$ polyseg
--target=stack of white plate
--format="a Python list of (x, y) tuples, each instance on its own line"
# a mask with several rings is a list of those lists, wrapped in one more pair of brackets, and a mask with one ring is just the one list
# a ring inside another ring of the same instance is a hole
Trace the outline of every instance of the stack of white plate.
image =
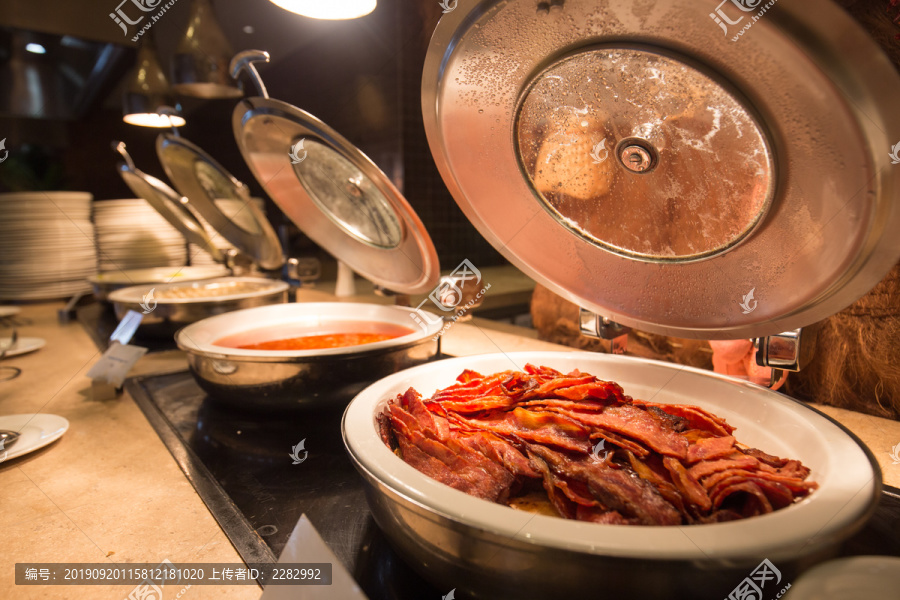
[(183, 236), (143, 199), (100, 200), (94, 203), (94, 221), (96, 228), (99, 268), (101, 272), (167, 266), (181, 266), (187, 264), (186, 243)]
[[(244, 209), (243, 201), (235, 199), (218, 199), (215, 204), (237, 224), (248, 231), (259, 231), (253, 224), (253, 218), (251, 213)], [(195, 211), (193, 211), (210, 237), (214, 245), (224, 253), (230, 249), (235, 248), (222, 235), (213, 229), (205, 219)], [(211, 255), (205, 250), (193, 244), (189, 244), (188, 251), (191, 265), (212, 265), (216, 264)], [(262, 198), (255, 197), (251, 199), (258, 208), (265, 213), (265, 204)]]
[(37, 300), (69, 297), (91, 289), (86, 279), (97, 272), (94, 231), (90, 218), (92, 196), (88, 193), (74, 192), (31, 192), (0, 194), (0, 300)]

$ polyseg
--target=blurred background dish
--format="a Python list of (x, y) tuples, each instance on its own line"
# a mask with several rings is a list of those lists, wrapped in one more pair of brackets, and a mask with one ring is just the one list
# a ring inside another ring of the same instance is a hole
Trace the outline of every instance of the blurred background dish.
[(101, 273), (116, 270), (168, 266), (181, 266), (187, 264), (187, 249), (184, 237), (142, 198), (132, 199), (106, 200), (94, 203), (94, 219), (97, 235), (98, 266)]
[(85, 279), (97, 272), (96, 254), (94, 244), (94, 227), (90, 219), (92, 194), (77, 192), (0, 193), (0, 300), (26, 301), (62, 298), (90, 290)]
[(204, 266), (158, 267), (139, 269), (121, 269), (98, 274), (89, 278), (96, 297), (102, 300), (106, 299), (110, 292), (127, 287), (144, 284), (165, 284), (179, 281), (183, 282), (210, 279), (227, 276), (229, 272), (225, 266), (219, 265)]
[(145, 313), (141, 326), (142, 333), (169, 338), (180, 328), (205, 318), (241, 309), (287, 302), (289, 285), (282, 281), (249, 277), (224, 277), (197, 281), (179, 281), (167, 284), (146, 284), (128, 287), (111, 292), (108, 299), (113, 305), (118, 319), (122, 319), (131, 310)]

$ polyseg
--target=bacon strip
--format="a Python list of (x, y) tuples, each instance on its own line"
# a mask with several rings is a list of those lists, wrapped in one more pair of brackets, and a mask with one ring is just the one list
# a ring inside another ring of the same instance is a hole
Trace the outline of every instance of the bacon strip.
[(727, 456), (733, 452), (735, 440), (734, 436), (724, 436), (722, 437), (712, 437), (700, 440), (691, 445), (688, 449), (687, 462), (694, 463), (704, 460), (716, 459)]
[(704, 511), (708, 511), (711, 507), (711, 501), (705, 490), (695, 478), (690, 475), (690, 474), (678, 460), (670, 457), (665, 457), (662, 462), (672, 476), (673, 483), (687, 501), (695, 505)]
[(591, 449), (589, 442), (589, 430), (577, 422), (562, 415), (545, 412), (533, 412), (519, 407), (512, 411), (481, 419), (469, 419), (457, 416), (458, 421), (477, 429), (485, 429), (503, 436), (512, 436), (530, 441), (549, 445), (575, 452), (588, 453)]
[(687, 441), (679, 435), (669, 430), (664, 429), (659, 422), (651, 417), (644, 411), (632, 406), (616, 406), (608, 408), (599, 414), (568, 411), (556, 408), (554, 411), (567, 416), (587, 426), (599, 428), (617, 433), (636, 440), (642, 444), (662, 454), (679, 458), (686, 458), (688, 445)]
[(728, 459), (703, 462), (692, 467), (689, 471), (690, 475), (696, 479), (700, 480), (714, 473), (734, 469), (750, 469), (756, 467), (759, 463), (755, 458), (749, 457), (744, 457), (739, 459)]
[(663, 404), (639, 400), (634, 400), (635, 406), (650, 407), (657, 407), (672, 415), (682, 417), (688, 420), (692, 428), (707, 431), (716, 435), (729, 435), (735, 430), (726, 421), (696, 406)]
[(561, 453), (555, 452), (543, 446), (529, 445), (528, 451), (544, 460), (554, 473), (585, 482), (592, 496), (605, 506), (626, 516), (635, 518), (643, 525), (668, 525), (681, 523), (681, 516), (675, 508), (663, 499), (655, 488), (640, 478), (633, 477), (624, 471), (607, 466), (604, 462), (585, 457), (574, 460)]

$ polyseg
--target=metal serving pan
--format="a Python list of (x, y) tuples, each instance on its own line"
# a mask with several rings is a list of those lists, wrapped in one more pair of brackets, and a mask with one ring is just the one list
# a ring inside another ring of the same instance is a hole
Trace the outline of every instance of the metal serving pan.
[(145, 313), (140, 327), (142, 333), (169, 338), (180, 328), (205, 318), (247, 308), (285, 303), (288, 299), (289, 284), (276, 280), (247, 277), (225, 277), (200, 281), (180, 282), (160, 285), (148, 284), (120, 289), (109, 294), (108, 300), (113, 304), (117, 318), (121, 319), (131, 310)]
[(353, 303), (304, 303), (276, 305), (246, 309), (205, 319), (181, 329), (175, 337), (178, 347), (187, 353), (190, 369), (200, 386), (214, 398), (241, 408), (287, 409), (296, 408), (340, 408), (365, 386), (380, 378), (431, 359), (437, 354), (438, 343), (435, 337), (442, 325), (441, 321), (426, 324), (407, 335), (391, 340), (357, 346), (319, 350), (298, 350), (276, 351), (238, 349), (215, 345), (222, 338), (259, 329), (279, 327), (288, 338), (292, 328), (308, 330), (319, 326), (324, 333), (332, 323), (352, 321), (363, 324), (384, 323), (413, 328), (416, 315), (413, 309), (395, 306)]
[(230, 270), (221, 264), (210, 266), (174, 266), (133, 269), (123, 269), (105, 272), (89, 277), (88, 281), (92, 285), (94, 296), (99, 300), (105, 301), (113, 291), (136, 285), (165, 284), (174, 282), (195, 281), (212, 279), (229, 275)]
[[(858, 439), (840, 425), (808, 406), (763, 388), (698, 369), (628, 357), (577, 352), (524, 352), (457, 358), (423, 365), (395, 374), (368, 387), (355, 397), (344, 414), (342, 432), (346, 450), (367, 484), (367, 498), (376, 522), (407, 563), (440, 589), (455, 589), (460, 597), (479, 599), (517, 598), (522, 600), (572, 597), (661, 599), (682, 598), (722, 600), (730, 594), (765, 558), (780, 571), (780, 586), (764, 586), (764, 597), (773, 597), (800, 572), (835, 555), (841, 542), (863, 526), (878, 502), (882, 477), (876, 460)], [(778, 455), (799, 459), (812, 470), (810, 477), (820, 488), (790, 507), (765, 515), (728, 523), (665, 527), (600, 525), (529, 513), (466, 495), (427, 476), (401, 460), (382, 442), (375, 419), (389, 400), (412, 386), (425, 396), (452, 383), (465, 368), (486, 374), (524, 367), (527, 362), (567, 372), (575, 368), (620, 383), (628, 395), (665, 403), (695, 404), (724, 418), (735, 427), (738, 441)]]

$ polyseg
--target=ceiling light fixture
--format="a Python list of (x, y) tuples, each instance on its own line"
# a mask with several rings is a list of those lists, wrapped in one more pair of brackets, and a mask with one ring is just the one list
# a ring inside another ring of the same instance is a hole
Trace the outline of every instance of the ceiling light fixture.
[(303, 16), (320, 19), (341, 20), (358, 18), (370, 14), (375, 8), (378, 0), (269, 0), (274, 4), (286, 10)]
[(46, 54), (46, 49), (42, 44), (36, 43), (30, 42), (32, 43), (27, 43), (25, 47), (26, 51), (36, 54)]
[(138, 52), (137, 64), (129, 78), (127, 88), (123, 96), (123, 120), (127, 123), (134, 125), (159, 128), (166, 127), (179, 127), (185, 125), (185, 119), (178, 114), (161, 114), (159, 107), (171, 104), (169, 85), (158, 59), (151, 36), (146, 36)]
[(172, 87), (175, 92), (183, 95), (208, 99), (221, 98), (239, 98), (244, 94), (235, 80), (231, 78), (228, 69), (233, 51), (214, 13), (210, 0), (194, 0), (185, 32), (172, 59)]

